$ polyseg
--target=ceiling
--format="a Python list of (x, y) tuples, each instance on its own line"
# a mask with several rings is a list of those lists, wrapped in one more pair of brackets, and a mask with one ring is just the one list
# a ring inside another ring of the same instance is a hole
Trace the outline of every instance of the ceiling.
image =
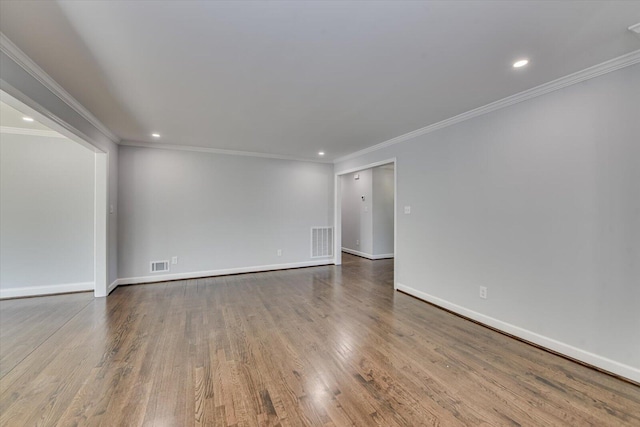
[(33, 122), (28, 122), (23, 120), (23, 117), (28, 116), (9, 105), (1, 101), (0, 102), (0, 127), (4, 128), (25, 129), (39, 131), (52, 131), (47, 127), (34, 120)]
[[(640, 1), (511, 1), (366, 2), (358, 1), (240, 2), (202, 1), (0, 1), (0, 30), (122, 140), (246, 151), (313, 159), (323, 150), (327, 161), (357, 151), (616, 57), (640, 49), (640, 38), (626, 28), (640, 21)], [(531, 59), (530, 66), (515, 70), (510, 64), (523, 57)], [(161, 139), (151, 138), (151, 132), (161, 133)]]

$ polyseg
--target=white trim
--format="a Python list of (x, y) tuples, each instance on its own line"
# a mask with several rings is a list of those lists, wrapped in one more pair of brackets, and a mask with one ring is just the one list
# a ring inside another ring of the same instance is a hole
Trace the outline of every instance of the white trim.
[(369, 169), (393, 163), (395, 170), (396, 157), (387, 159), (368, 164), (363, 166), (359, 166), (345, 170), (341, 171), (336, 175), (343, 175), (352, 173)]
[(308, 162), (329, 164), (334, 163), (330, 160), (302, 158), (294, 157), (295, 156), (282, 155), (254, 152), (222, 149), (196, 146), (153, 143), (123, 140), (119, 142), (119, 145), (124, 146), (159, 149), (193, 152), (200, 152), (236, 156), (242, 156), (264, 158), (283, 160)]
[(640, 369), (612, 360), (536, 333), (466, 308), (399, 283), (397, 283), (395, 288), (413, 296), (472, 319), (476, 321), (559, 353), (637, 382), (640, 382)]
[(343, 247), (341, 248), (342, 252), (345, 252), (354, 255), (366, 258), (372, 260), (385, 259), (394, 258), (394, 254), (393, 253), (389, 254), (381, 254), (375, 255), (358, 251)]
[(341, 200), (341, 179), (338, 174), (334, 174), (334, 261), (335, 265), (342, 265), (342, 254), (341, 250), (342, 244), (341, 209), (342, 211)]
[(95, 297), (106, 297), (108, 294), (107, 288), (108, 284), (108, 235), (109, 221), (108, 202), (109, 160), (109, 153), (102, 153), (96, 152), (94, 155), (94, 260), (94, 280), (95, 284), (94, 293)]
[(158, 282), (175, 280), (179, 280), (203, 278), (217, 276), (245, 273), (253, 273), (296, 268), (329, 265), (334, 263), (333, 258), (328, 258), (323, 260), (309, 261), (293, 263), (243, 267), (216, 270), (159, 275), (136, 277), (122, 278), (118, 279), (118, 285), (123, 285)]
[[(96, 141), (74, 127), (58, 118), (52, 113), (41, 105), (17, 91), (7, 84), (0, 89), (0, 100), (23, 113), (32, 117), (40, 123), (65, 137), (94, 152), (102, 152), (104, 151)], [(4, 90), (12, 90), (11, 94)]]
[[(398, 226), (397, 228), (398, 220), (398, 207), (397, 203), (398, 199), (398, 174), (397, 162), (394, 157), (394, 219), (394, 261), (397, 256), (397, 252), (398, 248), (397, 244), (398, 238)], [(396, 283), (395, 278), (399, 277), (398, 270), (398, 262), (394, 262), (394, 289), (395, 289)]]
[(120, 139), (105, 126), (90, 112), (43, 70), (8, 38), (0, 31), (0, 50), (15, 62), (28, 73), (64, 102), (114, 143), (118, 143)]
[(119, 280), (121, 279), (116, 279), (108, 286), (107, 291), (107, 296), (116, 288), (118, 287), (120, 283)]
[(0, 299), (48, 295), (66, 293), (90, 291), (93, 291), (94, 287), (94, 282), (81, 282), (83, 283), (60, 284), (28, 287), (20, 288), (10, 288), (0, 289)]
[(435, 131), (470, 119), (479, 116), (564, 88), (569, 86), (640, 62), (640, 49), (627, 54), (552, 81), (471, 110), (466, 112), (391, 139), (356, 152), (334, 159), (333, 163), (338, 163), (364, 155)]
[(4, 126), (0, 126), (0, 134), (28, 135), (32, 136), (47, 137), (67, 139), (67, 137), (57, 132), (51, 130), (31, 129), (15, 127)]

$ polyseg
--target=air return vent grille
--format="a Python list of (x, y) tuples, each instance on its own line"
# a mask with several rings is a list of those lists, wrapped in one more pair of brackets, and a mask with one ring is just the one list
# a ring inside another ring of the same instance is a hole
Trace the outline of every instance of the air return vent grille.
[(151, 267), (151, 272), (153, 273), (164, 272), (168, 272), (170, 271), (169, 262), (168, 260), (164, 261), (152, 261), (150, 265)]
[(333, 256), (333, 227), (311, 227), (311, 258), (328, 257)]

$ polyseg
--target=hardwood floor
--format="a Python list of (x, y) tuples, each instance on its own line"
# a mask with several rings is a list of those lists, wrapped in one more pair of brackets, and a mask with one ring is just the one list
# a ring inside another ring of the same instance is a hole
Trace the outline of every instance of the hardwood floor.
[(640, 426), (640, 388), (517, 341), (392, 290), (392, 260), (371, 261), (344, 254), (344, 265), (120, 287), (107, 299), (95, 299), (88, 293), (0, 302), (0, 424), (6, 426), (64, 425), (153, 426), (226, 425), (231, 426), (274, 425), (344, 426), (501, 425)]

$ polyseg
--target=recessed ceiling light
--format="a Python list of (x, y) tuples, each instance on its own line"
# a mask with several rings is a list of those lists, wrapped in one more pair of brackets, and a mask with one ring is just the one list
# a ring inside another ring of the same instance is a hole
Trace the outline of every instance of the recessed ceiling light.
[(516, 61), (513, 65), (514, 68), (520, 68), (526, 66), (529, 62), (529, 60), (527, 59), (524, 59)]
[(151, 136), (155, 138), (160, 138), (160, 134), (156, 133), (152, 133)]
[(30, 117), (26, 116), (25, 115), (22, 119), (24, 120), (22, 121), (30, 122), (34, 122), (34, 119)]
[(321, 151), (319, 151), (318, 154), (320, 156), (324, 156), (325, 154), (325, 152)]

